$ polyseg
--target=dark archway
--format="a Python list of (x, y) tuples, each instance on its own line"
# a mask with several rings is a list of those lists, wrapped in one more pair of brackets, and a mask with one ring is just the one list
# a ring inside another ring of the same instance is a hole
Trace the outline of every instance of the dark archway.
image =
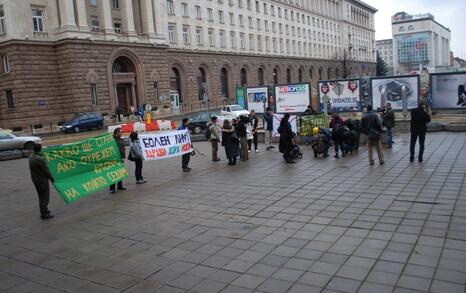
[(303, 68), (299, 68), (298, 73), (298, 79), (299, 83), (302, 83), (303, 81), (303, 70), (304, 72)]
[(264, 71), (262, 67), (258, 68), (258, 85), (264, 85)]
[(321, 66), (319, 69), (319, 80), (323, 80), (323, 69)]
[(220, 71), (220, 79), (221, 97), (223, 99), (229, 99), (229, 75), (228, 70), (224, 67), (222, 67)]
[(330, 66), (327, 70), (327, 79), (332, 79), (332, 72)]
[(248, 82), (247, 79), (248, 81), (247, 74), (247, 70), (245, 68), (241, 68), (240, 73), (240, 85), (243, 87), (247, 87)]
[(312, 66), (309, 70), (309, 75), (311, 82), (313, 79), (313, 73), (314, 69)]
[(341, 78), (340, 73), (340, 72), (339, 68), (336, 68), (335, 71), (335, 77), (337, 78)]
[(273, 82), (274, 84), (278, 84), (279, 82), (279, 71), (277, 67), (276, 66), (273, 70)]
[(207, 102), (208, 100), (208, 84), (206, 71), (203, 67), (199, 67), (198, 70), (197, 76), (198, 96), (198, 100), (201, 101)]
[(183, 101), (182, 80), (181, 75), (181, 71), (177, 66), (173, 66), (175, 67), (172, 67), (169, 74), (170, 88), (170, 97), (174, 108), (178, 108)]
[(289, 68), (287, 68), (286, 73), (286, 77), (287, 83), (291, 83), (292, 82), (291, 69)]
[(133, 61), (126, 56), (120, 56), (116, 58), (112, 64), (112, 74), (115, 92), (116, 94), (116, 108), (120, 111), (126, 113), (131, 113), (136, 111), (138, 107), (139, 103), (136, 92), (137, 85), (136, 74), (136, 69)]

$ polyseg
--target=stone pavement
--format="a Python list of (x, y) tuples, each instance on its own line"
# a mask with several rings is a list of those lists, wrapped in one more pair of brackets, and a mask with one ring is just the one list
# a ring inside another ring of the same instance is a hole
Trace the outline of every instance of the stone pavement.
[[(125, 181), (129, 190), (110, 195), (106, 190), (66, 206), (53, 190), (51, 206), (56, 218), (49, 221), (39, 220), (37, 198), (29, 178), (26, 160), (0, 162), (1, 209), (0, 218), (0, 290), (7, 292), (224, 292), (378, 292), (419, 292), (464, 293), (466, 276), (466, 133), (428, 133), (424, 164), (408, 162), (408, 135), (397, 136), (393, 150), (385, 149), (386, 162), (384, 166), (368, 166), (366, 148), (362, 148), (359, 153), (346, 158), (314, 159), (308, 146), (304, 146), (305, 157), (295, 165), (286, 165), (276, 151), (251, 154), (251, 161), (228, 167), (224, 160), (217, 163), (198, 155), (192, 159), (193, 173), (181, 173), (180, 159), (146, 162), (143, 171), (148, 184), (134, 185), (133, 164), (128, 164), (131, 178)], [(208, 143), (195, 145), (208, 155)]]

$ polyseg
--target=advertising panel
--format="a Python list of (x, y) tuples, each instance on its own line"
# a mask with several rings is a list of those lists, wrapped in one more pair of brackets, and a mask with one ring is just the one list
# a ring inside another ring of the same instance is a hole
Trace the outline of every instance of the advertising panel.
[(391, 103), (393, 110), (403, 110), (403, 105), (402, 96), (403, 92), (403, 88), (405, 88), (407, 97), (407, 108), (412, 109), (417, 107), (419, 94), (419, 88), (420, 82), (419, 75), (411, 75), (407, 76), (397, 76), (374, 78), (371, 79), (371, 89), (372, 105), (374, 110), (378, 108), (384, 107), (387, 102)]
[(267, 105), (268, 92), (268, 88), (266, 87), (253, 87), (251, 88), (247, 88), (247, 110), (252, 111), (250, 110), (255, 110), (256, 113), (264, 113), (264, 111)]
[(356, 79), (351, 80), (339, 80), (319, 81), (318, 85), (319, 89), (319, 99), (320, 107), (321, 111), (328, 112), (346, 112), (361, 111), (360, 88), (360, 80)]
[(429, 33), (415, 33), (413, 34), (407, 34), (399, 35), (395, 37), (395, 44), (397, 47), (397, 57), (399, 63), (420, 63), (424, 62), (428, 60), (428, 47)]
[(245, 99), (244, 94), (245, 96), (245, 91), (244, 87), (237, 87), (236, 90), (236, 100), (237, 104), (241, 106), (243, 108), (245, 108)]
[(466, 72), (458, 72), (456, 73), (449, 73), (431, 74), (430, 79), (431, 77), (430, 85), (432, 98), (431, 109), (466, 109)]
[(304, 112), (311, 101), (310, 87), (310, 83), (303, 83), (301, 84), (295, 84), (279, 85), (275, 86), (276, 110), (277, 113), (293, 113)]

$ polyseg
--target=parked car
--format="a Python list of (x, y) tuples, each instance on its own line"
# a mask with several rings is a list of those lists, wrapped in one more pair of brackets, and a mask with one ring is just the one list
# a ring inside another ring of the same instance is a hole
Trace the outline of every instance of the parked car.
[(204, 112), (190, 118), (188, 127), (190, 131), (194, 134), (199, 134), (204, 131), (206, 130), (206, 124), (211, 120), (209, 119), (213, 116), (217, 116), (216, 113), (212, 112)]
[(89, 112), (90, 113), (81, 113), (77, 114), (71, 119), (65, 122), (60, 126), (60, 130), (65, 133), (74, 132), (79, 132), (82, 130), (89, 130), (94, 128), (97, 129), (102, 129), (104, 121), (102, 114)]
[(2, 130), (0, 130), (0, 151), (9, 150), (14, 150), (16, 149), (21, 150), (25, 149), (28, 150), (32, 150), (32, 149), (35, 144), (35, 143), (39, 143), (42, 141), (41, 138), (34, 136), (17, 136), (13, 134), (8, 131)]
[(222, 108), (221, 113), (221, 114), (226, 115), (233, 115), (237, 117), (241, 116), (242, 115), (246, 116), (250, 114), (250, 112), (244, 109), (239, 105), (226, 105)]

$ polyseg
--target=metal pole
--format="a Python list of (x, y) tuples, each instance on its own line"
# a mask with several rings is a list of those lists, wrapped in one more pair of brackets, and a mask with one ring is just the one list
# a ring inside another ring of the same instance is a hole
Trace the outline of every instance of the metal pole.
[(402, 109), (404, 120), (406, 120), (408, 112), (407, 94), (408, 91), (406, 86), (402, 86)]

